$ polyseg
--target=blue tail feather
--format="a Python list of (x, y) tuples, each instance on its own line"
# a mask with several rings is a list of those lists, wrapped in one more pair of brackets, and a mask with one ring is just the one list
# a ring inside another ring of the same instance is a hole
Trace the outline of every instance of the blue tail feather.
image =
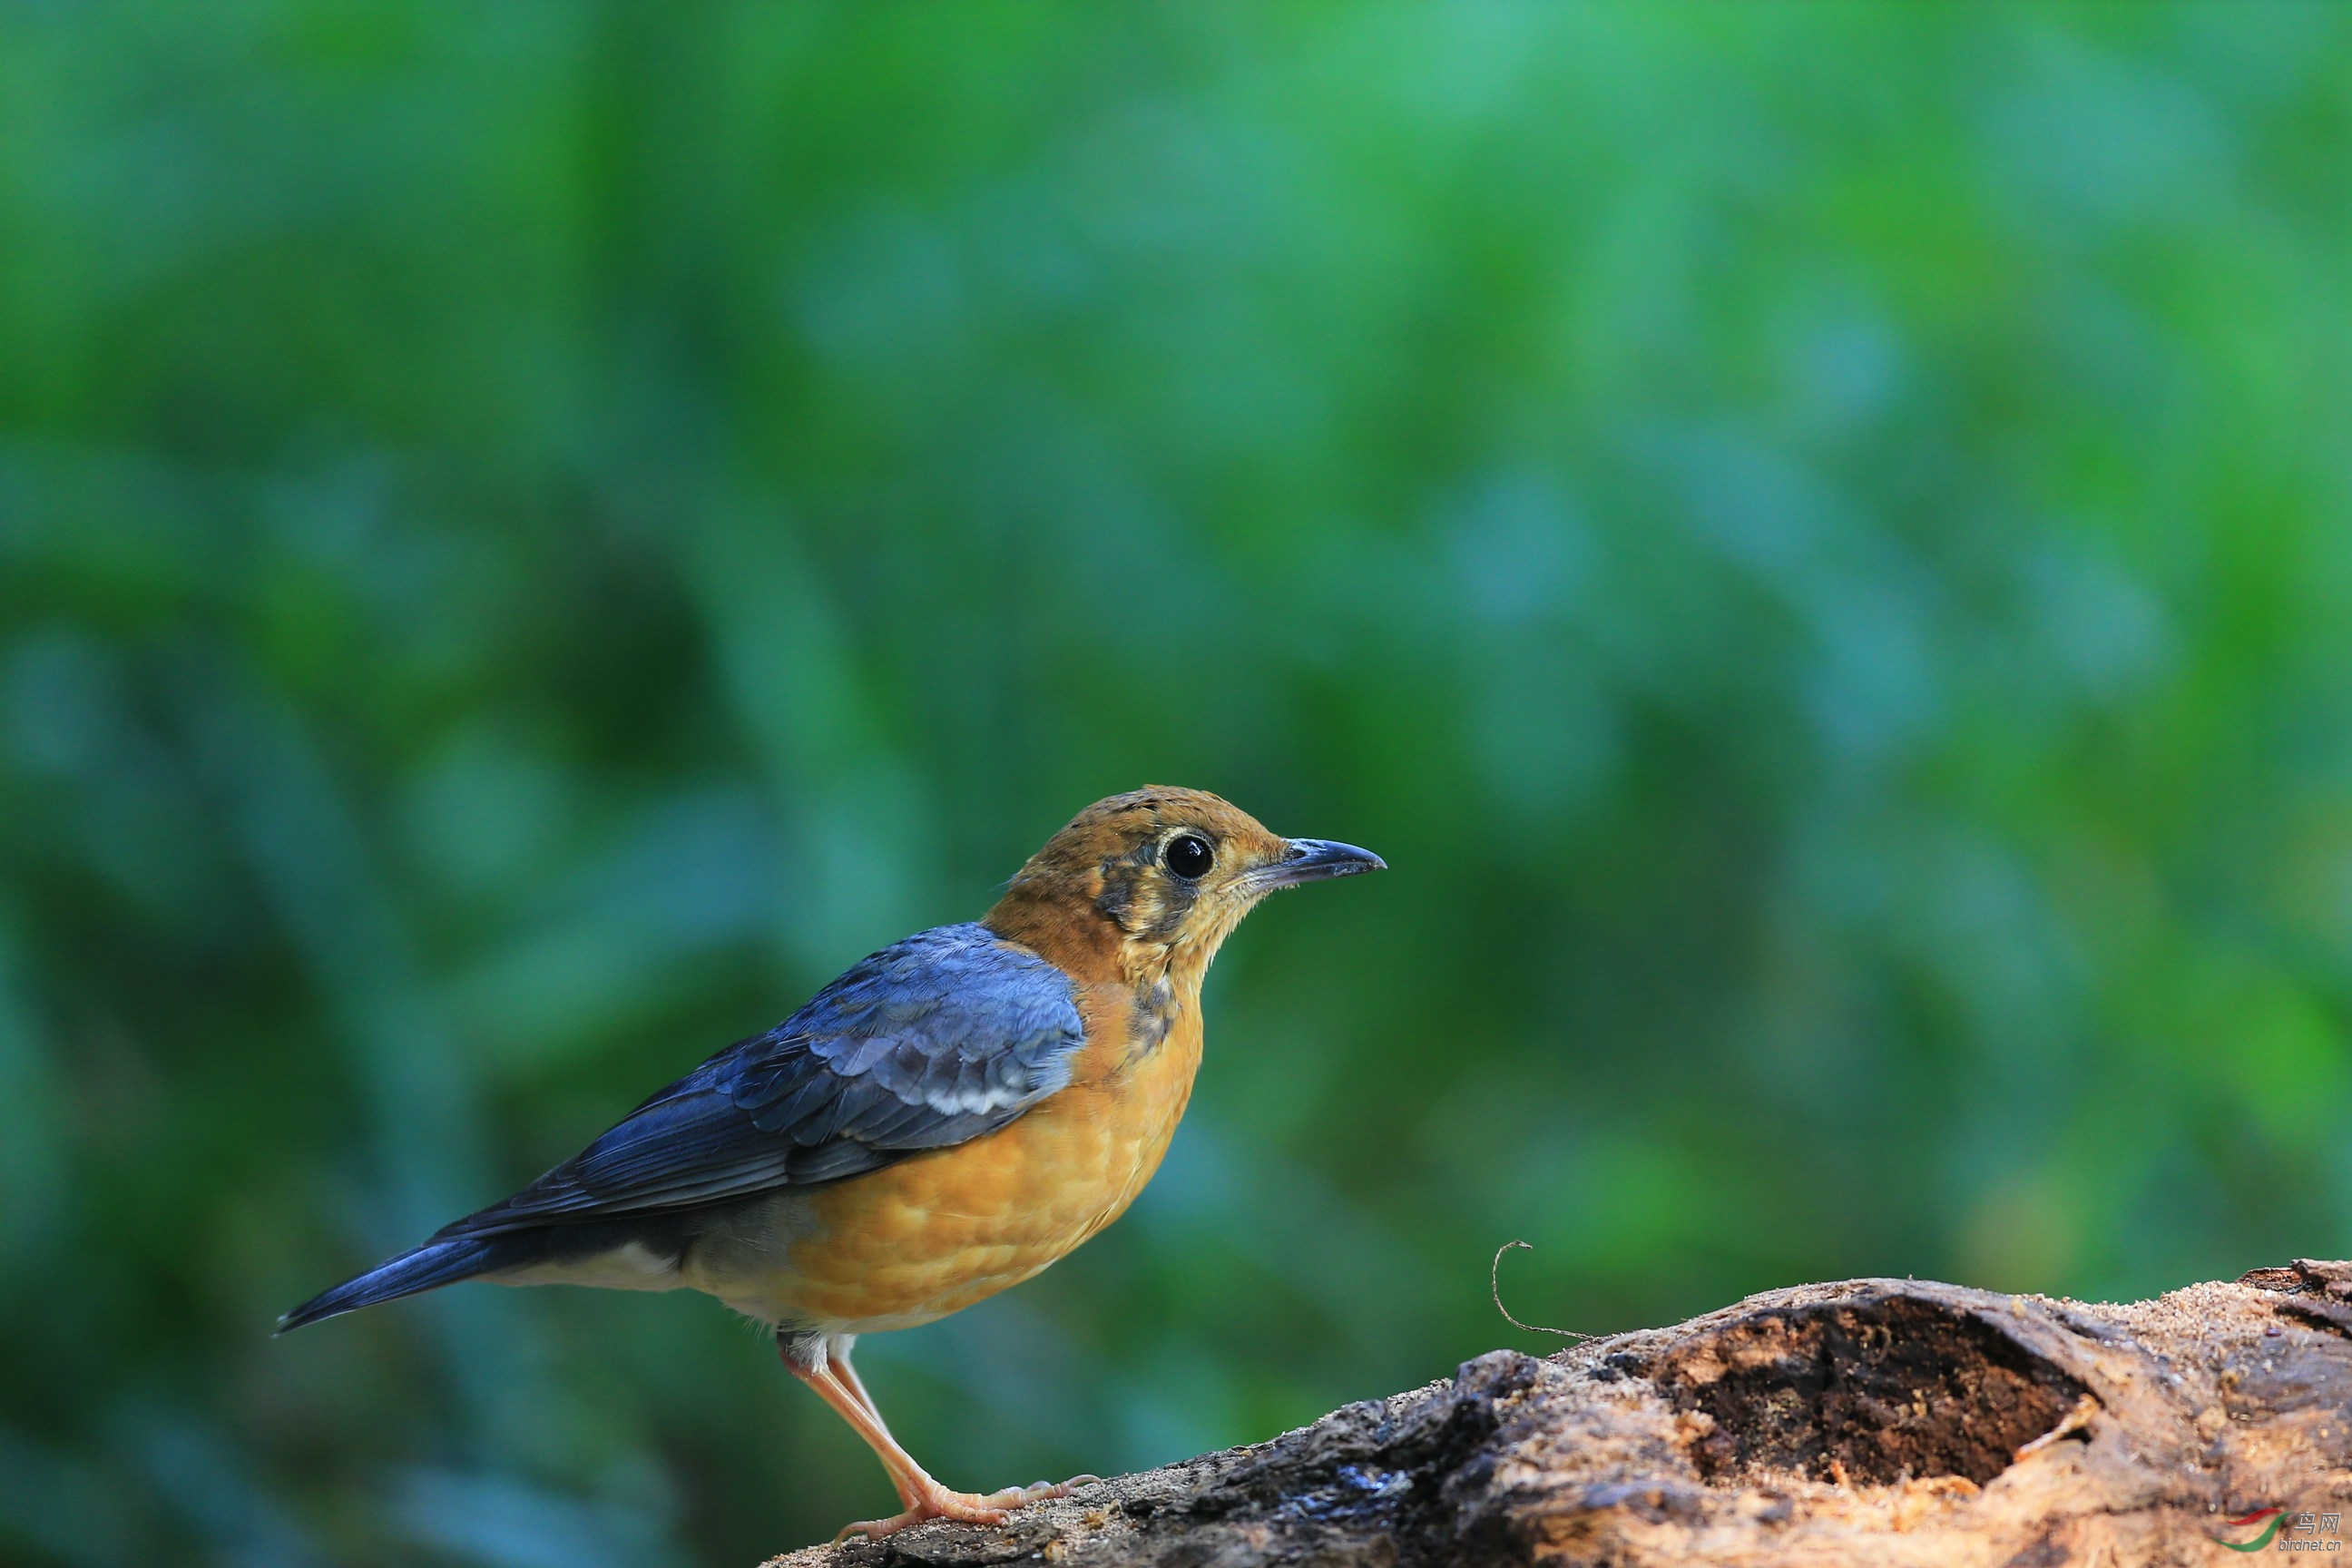
[(465, 1237), (430, 1241), (318, 1295), (280, 1317), (276, 1331), (283, 1333), (323, 1319), (451, 1284), (498, 1268), (506, 1262), (498, 1237)]

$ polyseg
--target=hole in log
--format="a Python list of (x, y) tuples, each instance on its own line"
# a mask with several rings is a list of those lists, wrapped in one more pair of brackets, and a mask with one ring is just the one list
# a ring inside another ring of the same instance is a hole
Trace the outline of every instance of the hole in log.
[(1646, 1373), (1678, 1408), (1711, 1416), (1714, 1427), (1693, 1446), (1694, 1461), (1709, 1480), (1759, 1468), (1791, 1471), (1818, 1478), (1886, 1485), (1908, 1477), (1959, 1476), (1984, 1484), (2011, 1464), (2016, 1449), (2056, 1426), (2084, 1391), (2056, 1367), (1966, 1312), (1909, 1297), (1762, 1311), (1677, 1347), (1652, 1363)]

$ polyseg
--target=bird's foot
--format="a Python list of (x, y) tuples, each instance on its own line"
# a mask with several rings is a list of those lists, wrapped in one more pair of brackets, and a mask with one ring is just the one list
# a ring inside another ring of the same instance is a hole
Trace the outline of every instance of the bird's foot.
[(983, 1495), (957, 1492), (934, 1483), (916, 1489), (905, 1511), (887, 1519), (855, 1522), (844, 1527), (834, 1539), (838, 1542), (856, 1535), (876, 1540), (932, 1519), (944, 1518), (991, 1527), (1007, 1523), (1010, 1510), (1070, 1495), (1076, 1488), (1100, 1480), (1093, 1475), (1081, 1475), (1063, 1483), (1038, 1482), (1027, 1487), (1015, 1487)]
[(1061, 1483), (1039, 1481), (1024, 1488), (1008, 1488), (979, 1500), (983, 1506), (1003, 1509), (1018, 1508), (1027, 1504), (1066, 1497), (1082, 1486), (1099, 1483), (1101, 1478), (1089, 1474), (1081, 1474)]

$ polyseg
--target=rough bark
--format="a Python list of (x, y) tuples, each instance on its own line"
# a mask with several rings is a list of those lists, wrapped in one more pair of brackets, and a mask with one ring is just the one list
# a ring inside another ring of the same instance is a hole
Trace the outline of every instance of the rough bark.
[(2352, 1264), (2303, 1262), (2134, 1304), (2098, 1305), (1903, 1280), (1866, 1279), (1770, 1291), (1681, 1325), (1601, 1339), (1541, 1360), (1502, 1349), (1465, 1363), (1453, 1381), (1347, 1407), (1274, 1440), (1108, 1481), (991, 1530), (936, 1522), (885, 1540), (791, 1553), (768, 1568), (842, 1568), (1034, 1562), (1235, 1568), (1259, 1564), (1768, 1564), (2042, 1568), (2065, 1563), (2205, 1563), (2237, 1560), (2212, 1543), (2257, 1534), (2222, 1522), (2266, 1508), (2288, 1509), (2290, 1527), (2271, 1546), (2328, 1552), (2342, 1535), (2292, 1528), (2294, 1512), (2340, 1511), (2352, 1498)]

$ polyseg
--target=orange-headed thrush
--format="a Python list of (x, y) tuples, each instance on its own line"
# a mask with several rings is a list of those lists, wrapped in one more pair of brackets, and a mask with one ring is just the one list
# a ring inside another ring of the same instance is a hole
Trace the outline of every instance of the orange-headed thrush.
[(923, 931), (863, 959), (773, 1029), (728, 1047), (658, 1092), (581, 1152), (505, 1200), (445, 1226), (424, 1244), (287, 1313), (280, 1330), (477, 1277), (503, 1284), (572, 1283), (635, 1289), (700, 1289), (775, 1331), (783, 1362), (875, 1449), (906, 1507), (896, 1517), (847, 1527), (878, 1536), (932, 1516), (1000, 1524), (1006, 1510), (1070, 1490), (1046, 1484), (977, 1496), (947, 1489), (896, 1443), (849, 1362), (857, 1335), (929, 1323), (1037, 1274), (1120, 1215), (1155, 1172), (1186, 1106), (1203, 1047), (1200, 985), (1218, 946), (1261, 898), (1279, 889), (1383, 868), (1377, 855), (1341, 843), (1280, 837), (1214, 795), (1158, 786), (1103, 799), (1081, 812), (1021, 868), (982, 921)]

